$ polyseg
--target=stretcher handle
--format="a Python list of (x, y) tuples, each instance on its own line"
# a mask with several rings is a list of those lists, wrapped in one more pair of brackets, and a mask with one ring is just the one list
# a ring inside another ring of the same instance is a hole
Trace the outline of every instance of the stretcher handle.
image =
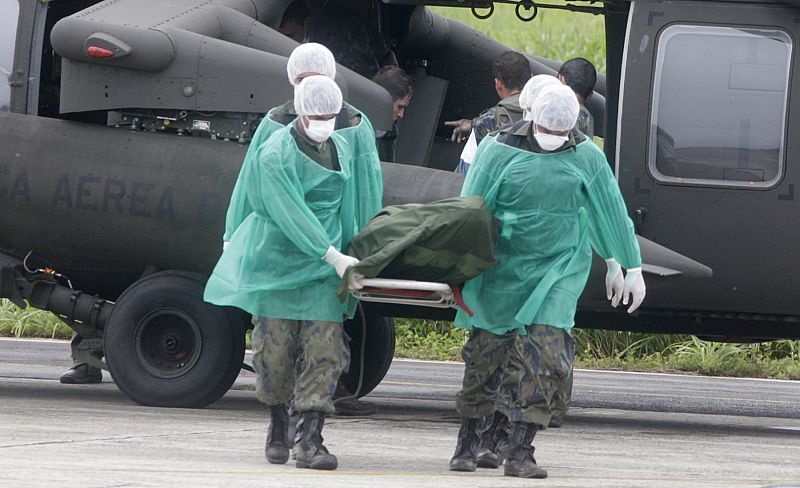
[(442, 283), (417, 281), (413, 280), (392, 279), (378, 278), (363, 278), (358, 280), (359, 283), (366, 287), (382, 288), (387, 289), (400, 289), (425, 291), (436, 292), (444, 294), (452, 294), (452, 289), (448, 284)]

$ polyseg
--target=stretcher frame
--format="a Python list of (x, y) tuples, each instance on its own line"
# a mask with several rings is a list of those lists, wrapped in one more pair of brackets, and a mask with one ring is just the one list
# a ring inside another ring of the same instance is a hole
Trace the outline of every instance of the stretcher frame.
[(425, 306), (439, 308), (449, 308), (457, 305), (453, 290), (448, 284), (442, 283), (396, 279), (374, 278), (362, 278), (357, 281), (364, 286), (360, 289), (351, 291), (352, 295), (361, 301)]

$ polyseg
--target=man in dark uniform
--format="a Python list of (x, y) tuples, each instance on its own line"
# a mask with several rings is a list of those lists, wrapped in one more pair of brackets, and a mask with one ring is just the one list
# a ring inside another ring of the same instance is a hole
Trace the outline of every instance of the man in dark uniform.
[(593, 92), (597, 77), (594, 65), (589, 61), (583, 58), (573, 58), (563, 63), (558, 72), (558, 79), (563, 83), (570, 87), (575, 93), (580, 104), (580, 110), (576, 127), (578, 130), (590, 139), (594, 137), (594, 122), (591, 114), (585, 105), (590, 98)]
[(531, 77), (530, 65), (528, 59), (520, 53), (509, 51), (499, 56), (493, 63), (492, 71), (496, 90), (501, 100), (497, 105), (485, 110), (474, 119), (463, 119), (445, 122), (445, 125), (454, 127), (451, 141), (460, 142), (467, 138), (467, 143), (463, 151), (456, 171), (465, 174), (469, 168), (478, 146), (483, 138), (489, 133), (509, 126), (522, 118), (522, 110), (519, 105), (519, 95), (524, 85)]
[(402, 69), (396, 66), (385, 66), (379, 70), (372, 80), (379, 85), (386, 89), (392, 97), (393, 103), (393, 120), (395, 125), (391, 131), (376, 131), (376, 140), (378, 151), (381, 161), (391, 162), (395, 162), (395, 144), (397, 137), (397, 122), (404, 117), (405, 110), (408, 106), (413, 95), (413, 81)]
[(307, 36), (309, 19), (309, 15), (304, 5), (302, 0), (298, 0), (288, 6), (283, 15), (278, 31), (282, 34), (299, 43), (303, 43), (307, 40)]

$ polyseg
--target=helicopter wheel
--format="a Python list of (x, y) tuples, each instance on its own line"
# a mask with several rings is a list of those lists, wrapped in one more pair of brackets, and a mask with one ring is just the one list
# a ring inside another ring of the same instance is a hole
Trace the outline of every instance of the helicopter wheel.
[(204, 279), (196, 274), (179, 271), (163, 271), (145, 277), (131, 285), (117, 300), (104, 332), (104, 350), (109, 370), (118, 387), (136, 403), (153, 406), (199, 408), (209, 405), (224, 395), (238, 376), (244, 355), (244, 330), (233, 315), (224, 309), (203, 301)]
[(392, 362), (395, 349), (395, 336), (394, 321), (389, 318), (364, 315), (360, 306), (355, 317), (344, 323), (345, 331), (350, 338), (349, 346), (351, 352), (350, 369), (341, 375), (341, 380), (350, 392), (356, 392), (358, 385), (361, 368), (361, 347), (364, 323), (362, 323), (362, 316), (366, 326), (366, 345), (364, 349), (363, 376), (361, 387), (358, 391), (359, 398), (366, 395), (379, 385), (386, 374)]

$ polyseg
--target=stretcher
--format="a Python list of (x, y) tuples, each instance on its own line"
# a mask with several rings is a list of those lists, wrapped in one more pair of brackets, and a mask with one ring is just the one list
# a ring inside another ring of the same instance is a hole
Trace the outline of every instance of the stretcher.
[(443, 283), (396, 279), (374, 278), (363, 278), (358, 280), (364, 288), (349, 291), (353, 296), (361, 301), (445, 308), (460, 308), (471, 316), (473, 312), (467, 307), (462, 298), (460, 288)]

